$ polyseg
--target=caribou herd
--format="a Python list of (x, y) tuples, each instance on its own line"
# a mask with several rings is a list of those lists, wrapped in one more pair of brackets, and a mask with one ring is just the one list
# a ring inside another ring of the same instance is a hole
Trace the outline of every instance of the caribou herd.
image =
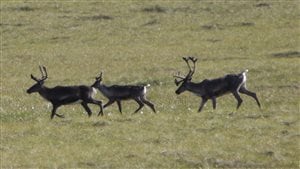
[[(60, 106), (77, 103), (80, 103), (90, 117), (93, 113), (87, 104), (93, 104), (98, 105), (100, 109), (98, 115), (103, 116), (103, 109), (116, 102), (118, 106), (120, 113), (122, 113), (121, 101), (126, 100), (133, 100), (137, 102), (139, 106), (134, 112), (135, 113), (139, 112), (145, 104), (150, 107), (155, 114), (156, 110), (153, 103), (146, 99), (147, 88), (151, 85), (116, 85), (108, 86), (102, 83), (102, 72), (95, 78), (95, 82), (89, 86), (84, 85), (72, 86), (58, 86), (51, 88), (45, 86), (44, 83), (48, 76), (46, 67), (40, 66), (40, 71), (43, 76), (39, 79), (31, 74), (31, 77), (36, 83), (27, 90), (28, 95), (37, 91), (41, 96), (52, 104), (51, 120), (56, 116), (64, 119), (64, 115), (57, 114), (56, 111)], [(243, 101), (239, 93), (253, 97), (260, 109), (261, 105), (256, 95), (257, 94), (246, 89), (246, 74), (249, 70), (245, 70), (237, 74), (228, 74), (222, 77), (214, 79), (206, 79), (200, 82), (192, 82), (192, 77), (195, 71), (197, 59), (194, 57), (183, 57), (184, 62), (188, 65), (189, 71), (185, 76), (180, 75), (180, 73), (174, 75), (175, 79), (175, 83), (178, 88), (175, 92), (178, 95), (186, 91), (193, 93), (202, 98), (198, 112), (202, 110), (205, 104), (208, 100), (212, 100), (213, 109), (216, 109), (216, 98), (231, 93), (237, 101), (237, 110)], [(97, 92), (98, 89), (108, 100), (107, 104), (102, 105), (102, 101), (98, 100), (94, 97)], [(189, 64), (192, 63), (192, 66)]]

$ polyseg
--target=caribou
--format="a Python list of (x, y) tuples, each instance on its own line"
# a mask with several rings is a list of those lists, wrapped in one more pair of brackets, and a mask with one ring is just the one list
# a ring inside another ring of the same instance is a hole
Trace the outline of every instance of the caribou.
[(39, 79), (35, 77), (31, 74), (31, 79), (32, 79), (37, 82), (31, 87), (27, 90), (28, 95), (29, 94), (33, 93), (38, 92), (41, 96), (52, 104), (52, 112), (50, 118), (53, 119), (55, 115), (61, 118), (64, 118), (64, 115), (57, 114), (56, 111), (60, 106), (65, 105), (76, 103), (80, 103), (87, 113), (89, 117), (93, 114), (91, 110), (88, 106), (88, 104), (94, 104), (99, 106), (100, 110), (99, 114), (103, 115), (103, 113), (102, 102), (97, 100), (93, 98), (97, 91), (96, 89), (90, 86), (81, 85), (79, 86), (57, 86), (53, 88), (49, 88), (43, 85), (45, 81), (48, 77), (47, 71), (45, 66), (39, 66), (42, 77)]
[(91, 86), (97, 88), (108, 100), (108, 102), (103, 106), (103, 110), (104, 109), (115, 102), (117, 102), (118, 108), (120, 113), (122, 114), (122, 110), (121, 101), (126, 100), (134, 100), (138, 103), (139, 107), (133, 112), (136, 113), (143, 108), (145, 104), (151, 108), (154, 113), (156, 113), (156, 111), (154, 107), (154, 104), (147, 100), (146, 97), (147, 87), (151, 86), (149, 85), (145, 85), (147, 86), (141, 85), (122, 85), (124, 86), (118, 85), (107, 86), (104, 84), (102, 84), (102, 75), (103, 73), (101, 71), (100, 75), (95, 78), (95, 83)]
[[(236, 109), (239, 108), (243, 101), (241, 97), (240, 98), (240, 93), (247, 95), (253, 98), (256, 102), (259, 108), (261, 107), (260, 103), (257, 97), (256, 93), (249, 91), (246, 87), (246, 74), (249, 70), (245, 70), (240, 73), (236, 74), (228, 74), (222, 77), (213, 79), (206, 79), (198, 83), (192, 82), (192, 77), (195, 71), (195, 65), (197, 61), (197, 58), (191, 57), (183, 57), (183, 59), (186, 63), (189, 69), (189, 71), (186, 76), (181, 76), (179, 71), (177, 75), (174, 75), (175, 79), (175, 83), (178, 88), (175, 92), (178, 95), (186, 91), (193, 93), (202, 98), (202, 100), (198, 112), (201, 112), (204, 106), (209, 99), (212, 99), (213, 109), (216, 109), (216, 98), (222, 96), (226, 94), (232, 93), (237, 101), (237, 105)], [(190, 65), (189, 61), (193, 62), (193, 66)]]

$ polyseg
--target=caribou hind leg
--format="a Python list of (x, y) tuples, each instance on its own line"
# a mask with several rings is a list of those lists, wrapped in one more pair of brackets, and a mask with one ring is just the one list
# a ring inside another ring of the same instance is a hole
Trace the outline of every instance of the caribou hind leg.
[(143, 97), (141, 97), (141, 101), (151, 108), (154, 113), (156, 113), (156, 111), (154, 107), (154, 104), (147, 100)]
[(241, 93), (249, 96), (256, 100), (257, 105), (258, 105), (260, 109), (261, 107), (261, 106), (256, 94), (257, 93), (252, 92), (248, 90), (244, 87), (242, 86), (239, 91)]

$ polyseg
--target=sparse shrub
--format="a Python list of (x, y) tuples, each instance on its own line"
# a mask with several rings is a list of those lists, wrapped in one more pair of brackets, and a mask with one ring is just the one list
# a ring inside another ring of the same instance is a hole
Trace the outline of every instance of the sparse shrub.
[(21, 11), (26, 11), (26, 12), (30, 11), (34, 11), (35, 9), (31, 7), (27, 6), (22, 6), (17, 8), (14, 10)]
[(113, 18), (113, 17), (106, 15), (98, 14), (100, 15), (88, 16), (81, 17), (82, 20), (90, 20), (94, 21), (101, 20), (112, 20)]
[(154, 5), (156, 6), (147, 7), (142, 10), (144, 12), (152, 12), (161, 13), (165, 13), (168, 11), (164, 8), (159, 6), (160, 5)]

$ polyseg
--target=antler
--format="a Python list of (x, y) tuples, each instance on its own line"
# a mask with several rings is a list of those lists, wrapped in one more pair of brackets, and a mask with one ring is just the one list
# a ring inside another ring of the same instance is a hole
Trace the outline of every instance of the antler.
[(31, 78), (35, 81), (38, 82), (40, 80), (38, 79), (31, 74)]
[(42, 75), (41, 79), (39, 79), (35, 77), (31, 74), (31, 78), (37, 82), (43, 81), (47, 79), (48, 78), (47, 71), (45, 66), (39, 66), (40, 71)]
[(177, 75), (174, 75), (175, 78), (179, 78), (181, 80), (175, 79), (175, 83), (177, 86), (186, 78), (182, 76), (181, 77), (180, 72), (178, 72)]
[[(197, 58), (195, 58), (190, 56), (188, 57), (183, 57), (182, 59), (187, 63), (189, 70), (188, 74), (185, 77), (180, 75), (180, 72), (176, 73), (178, 74), (173, 76), (176, 78), (178, 78), (181, 80), (175, 79), (175, 83), (177, 86), (183, 81), (186, 79), (189, 79), (189, 81), (192, 77), (195, 71), (195, 63), (197, 62)], [(193, 69), (189, 63), (189, 59), (190, 60), (193, 62)]]
[(185, 77), (180, 75), (180, 72), (178, 72), (177, 75), (172, 75), (176, 78), (178, 78), (183, 80), (184, 78), (185, 80)]
[[(195, 71), (195, 63), (196, 63), (198, 59), (190, 56), (188, 57), (183, 57), (183, 59), (187, 64), (189, 68), (189, 72), (186, 76), (186, 77), (191, 78), (193, 75)], [(190, 66), (189, 61), (190, 59), (193, 63), (193, 68)]]
[(47, 71), (45, 66), (39, 66), (39, 68), (41, 72), (42, 76), (41, 80), (44, 80), (48, 78)]
[(102, 80), (102, 76), (103, 72), (101, 71), (99, 75), (99, 77), (98, 75), (95, 79), (98, 81)]

